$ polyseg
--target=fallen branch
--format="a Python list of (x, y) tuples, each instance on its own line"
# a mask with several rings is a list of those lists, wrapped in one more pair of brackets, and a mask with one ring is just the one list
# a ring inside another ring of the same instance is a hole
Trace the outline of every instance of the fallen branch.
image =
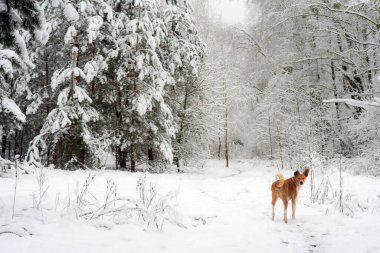
[[(16, 168), (16, 164), (13, 162), (9, 160), (3, 159), (1, 156), (0, 159), (0, 166), (4, 166)], [(18, 163), (17, 166), (17, 168), (22, 170), (25, 174), (31, 174), (32, 171), (26, 166), (22, 164)]]
[(32, 235), (32, 234), (23, 227), (19, 227), (10, 225), (9, 224), (5, 224), (5, 225), (0, 226), (0, 235), (5, 234), (13, 234), (17, 236), (22, 237)]
[(380, 98), (376, 98), (375, 96), (374, 101), (375, 102), (363, 101), (352, 99), (333, 99), (323, 100), (324, 103), (345, 103), (348, 105), (350, 105), (358, 107), (380, 107)]

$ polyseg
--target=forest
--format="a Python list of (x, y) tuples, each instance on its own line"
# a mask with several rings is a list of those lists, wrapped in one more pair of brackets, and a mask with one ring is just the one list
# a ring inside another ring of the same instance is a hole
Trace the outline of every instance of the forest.
[[(247, 158), (258, 157), (277, 158), (292, 168), (318, 160), (326, 161), (339, 155), (349, 158), (357, 157), (366, 169), (375, 173), (379, 164), (379, 111), (371, 108), (379, 104), (378, 57), (378, 3), (374, 1), (359, 3), (312, 3), (308, 1), (272, 2), (249, 1), (239, 5), (244, 10), (231, 15), (245, 15), (246, 22), (238, 24), (223, 19), (219, 1), (194, 1), (193, 7), (186, 1), (85, 1), (77, 2), (55, 0), (36, 3), (27, 0), (2, 2), (1, 25), (1, 158), (3, 164), (10, 164), (17, 153), (30, 166), (44, 166), (53, 165), (58, 168), (111, 167), (115, 169), (135, 171), (137, 166), (144, 164), (152, 170), (164, 171), (172, 162), (178, 167), (191, 165), (207, 158)], [(352, 99), (351, 104), (336, 99)], [(365, 102), (358, 105), (354, 101)]]
[[(119, 252), (127, 248), (131, 252), (250, 252), (257, 247), (260, 252), (351, 252), (380, 252), (380, 246), (373, 235), (380, 232), (380, 192), (378, 188), (380, 171), (380, 2), (376, 0), (143, 0), (0, 0), (0, 193), (0, 252), (51, 252), (51, 246), (59, 244), (60, 235), (71, 241), (63, 244), (62, 252)], [(280, 224), (284, 234), (278, 233), (275, 223), (269, 223), (270, 185), (279, 170), (288, 175), (310, 169), (296, 216), (311, 218), (299, 218), (292, 229)], [(165, 230), (164, 223), (169, 232), (162, 240), (169, 243), (163, 246), (158, 235), (144, 232)], [(83, 249), (73, 237), (88, 240), (99, 238)], [(129, 244), (119, 237), (124, 229), (135, 235), (124, 240), (134, 242)], [(113, 233), (101, 249), (104, 230)], [(70, 226), (63, 222), (73, 222), (78, 231), (70, 236)], [(205, 237), (211, 240), (194, 246), (189, 240), (201, 240)], [(227, 239), (216, 248), (218, 236)], [(54, 234), (50, 245), (45, 243), (49, 234)], [(10, 243), (15, 234), (21, 243)], [(151, 240), (153, 245), (143, 245), (144, 240)]]

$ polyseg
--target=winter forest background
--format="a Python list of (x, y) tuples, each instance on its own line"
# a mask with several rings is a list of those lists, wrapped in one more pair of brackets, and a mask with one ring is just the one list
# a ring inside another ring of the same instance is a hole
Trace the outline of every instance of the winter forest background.
[[(2, 164), (12, 163), (17, 153), (29, 165), (39, 166), (72, 167), (109, 167), (134, 171), (138, 165), (145, 164), (152, 170), (164, 170), (172, 162), (179, 166), (197, 166), (204, 158), (249, 158), (256, 157), (281, 158), (281, 167), (288, 166), (292, 168), (318, 160), (325, 161), (338, 156), (360, 159), (360, 170), (378, 173), (380, 155), (379, 110), (340, 103), (323, 103), (324, 99), (340, 99), (347, 98), (363, 101), (372, 101), (379, 93), (379, 31), (378, 16), (379, 5), (378, 1), (319, 3), (307, 1), (282, 2), (250, 1), (222, 4), (217, 1), (192, 1), (193, 8), (188, 1), (6, 1), (1, 2), (1, 158)], [(223, 13), (229, 8), (236, 8), (231, 18), (223, 18)]]
[[(272, 168), (271, 176), (278, 170), (296, 170), (308, 165), (312, 170), (309, 190), (311, 203), (325, 204), (330, 195), (332, 205), (338, 205), (341, 212), (351, 216), (358, 210), (380, 209), (378, 189), (369, 207), (351, 200), (353, 195), (342, 193), (342, 171), (371, 178), (380, 175), (380, 2), (376, 0), (343, 0), (339, 1), (281, 0), (46, 0), (0, 0), (0, 174), (6, 178), (16, 176), (12, 220), (15, 213), (17, 175), (36, 175), (38, 188), (33, 198), (33, 206), (42, 221), (46, 221), (47, 199), (46, 173), (55, 169), (95, 171), (106, 170), (160, 173), (168, 181), (175, 172), (196, 173), (203, 168), (211, 168), (207, 161), (221, 160), (215, 167), (236, 169), (238, 175), (245, 170), (232, 162), (248, 161), (242, 167), (259, 160)], [(139, 197), (133, 200), (116, 198), (116, 183), (107, 180), (105, 202), (96, 206), (86, 205), (86, 193), (95, 176), (89, 173), (80, 189), (77, 183), (75, 216), (91, 220), (121, 212), (120, 206), (108, 212), (109, 204), (121, 201), (138, 205), (138, 216), (147, 228), (153, 225), (160, 231), (165, 219), (183, 228), (168, 202), (175, 194), (159, 199), (155, 187), (150, 187), (145, 174), (139, 178), (137, 190)], [(215, 215), (208, 215), (191, 220), (204, 225)], [(0, 197), (0, 217), (6, 209)], [(340, 176), (334, 181), (334, 169), (340, 169)], [(312, 242), (303, 249), (316, 248)], [(17, 234), (18, 229), (5, 227)], [(0, 235), (6, 230), (0, 225)], [(161, 205), (162, 209), (159, 213), (155, 208)], [(364, 179), (357, 184), (368, 184)], [(330, 184), (340, 186), (333, 190)]]

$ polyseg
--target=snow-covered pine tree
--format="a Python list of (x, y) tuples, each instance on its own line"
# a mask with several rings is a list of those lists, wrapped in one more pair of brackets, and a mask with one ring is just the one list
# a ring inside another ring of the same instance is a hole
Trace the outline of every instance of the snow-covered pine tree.
[[(22, 96), (27, 88), (27, 84), (29, 80), (29, 76), (27, 72), (28, 68), (33, 68), (34, 64), (30, 61), (27, 46), (27, 39), (31, 37), (39, 41), (38, 30), (44, 22), (43, 13), (37, 2), (30, 0), (8, 0), (0, 5), (0, 99), (0, 136), (2, 136), (1, 145), (1, 156), (5, 158), (6, 145), (8, 142), (8, 158), (11, 159), (11, 147), (10, 142), (6, 139), (12, 134), (14, 134), (16, 129), (21, 129), (26, 118), (24, 108), (20, 110), (18, 98)], [(13, 148), (14, 154), (19, 152), (17, 143), (15, 142)]]
[(89, 105), (92, 101), (83, 88), (77, 85), (77, 78), (80, 77), (84, 79), (86, 76), (83, 70), (77, 67), (78, 48), (72, 47), (72, 53), (71, 66), (65, 69), (58, 75), (52, 78), (52, 89), (56, 89), (58, 85), (67, 84), (67, 86), (62, 90), (58, 96), (57, 107), (51, 111), (47, 117), (39, 135), (34, 138), (28, 151), (27, 158), (29, 163), (36, 166), (40, 166), (41, 162), (41, 153), (46, 152), (47, 143), (53, 143), (54, 149), (58, 148), (62, 150), (58, 153), (63, 157), (59, 158), (58, 165), (64, 165), (63, 163), (70, 159), (74, 159), (81, 163), (86, 163), (86, 153), (90, 150), (93, 143), (91, 133), (87, 125), (90, 121), (94, 121), (98, 120), (98, 114), (96, 110)]
[[(44, 22), (40, 31), (36, 31), (39, 38), (39, 40), (30, 39), (28, 45), (28, 50), (30, 53), (30, 58), (36, 67), (29, 70), (30, 79), (26, 88), (22, 103), (27, 119), (22, 130), (16, 132), (14, 142), (20, 146), (20, 154), (23, 158), (28, 149), (30, 141), (37, 135), (38, 135), (46, 117), (54, 106), (55, 97), (50, 88), (50, 78), (55, 69), (62, 67), (61, 60), (62, 51), (64, 43), (62, 39), (57, 40), (57, 35), (64, 30), (62, 23), (63, 15), (57, 1), (40, 1), (40, 7), (44, 14)], [(47, 154), (51, 150), (48, 148)]]
[[(96, 97), (95, 90), (95, 80), (105, 82), (105, 77), (100, 73), (108, 67), (102, 55), (102, 43), (104, 35), (100, 30), (112, 20), (112, 10), (106, 2), (101, 0), (93, 1), (78, 1), (57, 0), (44, 4), (51, 35), (50, 39), (44, 47), (37, 48), (36, 53), (45, 59), (40, 64), (42, 70), (36, 80), (44, 79), (44, 88), (39, 90), (43, 92), (42, 97), (50, 98), (44, 101), (46, 113), (49, 113), (40, 133), (33, 141), (30, 150), (38, 146), (45, 156), (39, 158), (48, 164), (52, 159), (54, 164), (62, 166), (74, 156), (81, 162), (93, 162), (97, 159), (91, 160), (86, 154), (100, 151), (94, 149), (94, 142), (90, 145), (89, 141), (93, 136), (87, 123), (95, 121), (98, 117), (96, 111), (88, 105), (92, 100), (88, 94), (90, 90), (91, 96)], [(82, 71), (75, 74), (76, 78), (74, 88), (69, 93), (74, 93), (79, 89), (84, 98), (78, 103), (70, 104), (70, 106), (79, 108), (77, 112), (78, 116), (71, 115), (70, 121), (71, 131), (67, 132), (64, 126), (60, 131), (57, 127), (52, 133), (58, 137), (45, 138), (46, 145), (38, 144), (40, 137), (45, 135), (49, 128), (53, 127), (54, 117), (69, 105), (64, 106), (59, 102), (68, 87), (58, 85), (66, 82), (64, 75), (73, 70), (71, 52), (73, 48), (77, 48), (75, 66)], [(50, 102), (58, 99), (58, 107), (49, 112), (54, 105)], [(52, 90), (47, 89), (50, 82)], [(77, 106), (83, 106), (82, 110)], [(67, 65), (72, 66), (67, 69)]]
[(204, 93), (207, 89), (202, 89), (202, 82), (198, 82), (198, 70), (202, 62), (205, 55), (205, 46), (199, 36), (192, 13), (192, 8), (188, 0), (167, 0), (163, 10), (163, 16), (167, 29), (168, 34), (165, 39), (163, 48), (160, 53), (164, 66), (173, 77), (176, 85), (169, 92), (169, 97), (168, 102), (173, 111), (178, 128), (178, 133), (174, 141), (175, 153), (174, 151), (176, 165), (180, 170), (180, 160), (188, 161), (193, 158), (191, 154), (200, 154), (194, 149), (200, 149), (190, 144), (191, 140), (187, 137), (195, 138), (200, 137), (208, 131), (203, 128), (202, 113), (198, 109), (202, 99), (207, 100)]
[[(113, 121), (116, 128), (113, 144), (117, 152), (117, 163), (122, 168), (126, 168), (129, 159), (131, 172), (136, 170), (136, 161), (148, 161), (148, 148), (155, 148), (155, 154), (165, 160), (172, 161), (171, 140), (175, 132), (175, 128), (170, 109), (164, 100), (165, 86), (174, 84), (173, 77), (164, 69), (158, 53), (160, 46), (166, 35), (166, 27), (159, 15), (157, 1), (146, 0), (136, 1), (115, 2), (113, 6), (115, 13), (111, 34), (114, 47), (109, 50), (108, 54), (110, 87), (105, 87), (104, 99), (113, 109), (115, 114)], [(150, 147), (146, 147), (148, 142)]]

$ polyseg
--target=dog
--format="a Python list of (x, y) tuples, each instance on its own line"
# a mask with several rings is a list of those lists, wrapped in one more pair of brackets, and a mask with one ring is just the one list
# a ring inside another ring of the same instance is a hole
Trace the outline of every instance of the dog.
[(274, 219), (274, 210), (277, 199), (280, 198), (282, 199), (284, 206), (284, 222), (287, 223), (287, 213), (288, 201), (291, 200), (292, 204), (292, 219), (295, 219), (295, 215), (296, 201), (298, 192), (304, 183), (309, 173), (309, 168), (306, 167), (302, 173), (298, 171), (294, 172), (294, 176), (284, 181), (284, 177), (282, 173), (276, 174), (276, 181), (272, 183), (271, 189), (272, 193), (272, 222)]

